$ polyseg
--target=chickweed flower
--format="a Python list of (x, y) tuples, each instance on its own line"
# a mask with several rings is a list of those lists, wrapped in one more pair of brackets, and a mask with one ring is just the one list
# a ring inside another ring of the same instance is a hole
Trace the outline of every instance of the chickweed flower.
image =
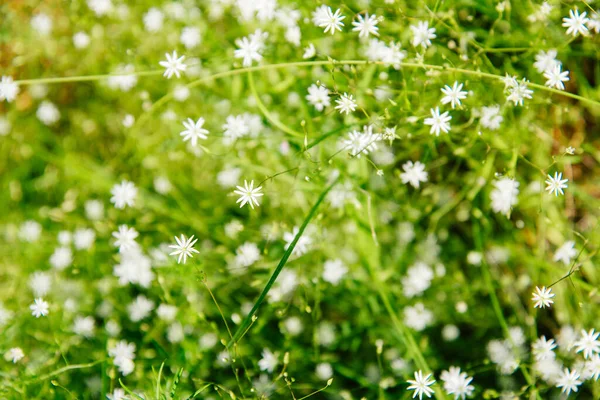
[(48, 315), (49, 311), (49, 304), (42, 298), (35, 298), (34, 303), (29, 306), (33, 316), (37, 318)]
[(544, 72), (544, 77), (548, 78), (545, 84), (546, 86), (555, 88), (560, 90), (564, 90), (564, 86), (563, 82), (569, 81), (569, 71), (561, 71), (562, 67), (559, 63), (551, 69), (549, 69)]
[(565, 185), (568, 181), (568, 179), (562, 179), (562, 173), (555, 172), (554, 177), (548, 174), (548, 178), (545, 182), (547, 185), (546, 190), (550, 193), (554, 193), (555, 196), (558, 196), (559, 194), (563, 195), (564, 193), (563, 189), (565, 189), (569, 186)]
[(543, 288), (536, 287), (532, 297), (532, 301), (534, 301), (534, 307), (539, 308), (550, 307), (553, 302), (552, 298), (554, 298), (556, 294), (552, 293), (552, 288), (541, 287)]
[(435, 391), (428, 386), (433, 385), (436, 381), (430, 378), (432, 377), (431, 373), (424, 377), (423, 372), (421, 370), (414, 372), (414, 380), (408, 380), (407, 382), (411, 384), (406, 390), (414, 390), (413, 397), (419, 396), (419, 399), (421, 400), (424, 395), (429, 398)]
[(245, 179), (244, 182), (244, 186), (238, 186), (234, 193), (239, 195), (241, 197), (235, 202), (240, 204), (240, 208), (247, 204), (251, 206), (252, 210), (255, 206), (259, 206), (258, 198), (265, 194), (259, 192), (262, 190), (262, 186), (254, 187), (254, 181), (252, 180), (249, 185)]
[(346, 18), (342, 15), (340, 10), (338, 9), (333, 13), (331, 8), (327, 6), (325, 13), (319, 17), (319, 19), (316, 24), (320, 27), (325, 28), (323, 33), (330, 33), (333, 35), (337, 31), (342, 31), (342, 27), (345, 25), (342, 21)]
[(184, 265), (186, 262), (188, 257), (192, 258), (194, 253), (200, 253), (193, 247), (198, 239), (194, 239), (194, 235), (188, 238), (187, 238), (182, 233), (181, 238), (175, 237), (176, 244), (168, 246), (175, 250), (170, 254), (178, 257), (177, 261), (179, 265), (183, 261)]
[(204, 118), (199, 118), (195, 123), (190, 117), (182, 123), (186, 129), (179, 134), (183, 137), (183, 142), (189, 141), (193, 147), (196, 147), (197, 143), (199, 139), (206, 140), (208, 136), (209, 131), (203, 128), (204, 122), (205, 122)]
[(354, 112), (357, 107), (357, 104), (352, 94), (349, 95), (345, 92), (341, 97), (336, 100), (336, 104), (339, 104), (334, 108), (339, 110), (340, 114), (349, 114), (350, 112)]
[(588, 35), (588, 29), (586, 25), (590, 19), (586, 18), (587, 12), (579, 13), (579, 10), (575, 9), (571, 9), (569, 12), (569, 17), (564, 17), (562, 26), (567, 28), (566, 33), (567, 35), (571, 35), (575, 37), (579, 35)]
[(178, 78), (180, 78), (182, 73), (187, 69), (187, 65), (183, 61), (185, 60), (185, 56), (178, 57), (177, 52), (174, 50), (172, 54), (165, 53), (166, 61), (159, 62), (160, 66), (164, 67), (165, 71), (163, 75), (169, 79), (174, 75)]
[(441, 89), (444, 96), (441, 100), (442, 104), (450, 103), (453, 110), (457, 106), (461, 106), (461, 100), (464, 100), (467, 96), (467, 92), (462, 90), (463, 84), (455, 81), (452, 87), (448, 85)]
[(367, 12), (364, 18), (360, 13), (357, 17), (357, 21), (353, 21), (352, 24), (354, 27), (352, 31), (359, 32), (359, 37), (369, 37), (369, 35), (379, 36), (377, 24), (379, 23), (380, 19), (375, 15), (370, 16)]
[(439, 137), (440, 132), (448, 133), (450, 131), (451, 127), (449, 122), (452, 118), (447, 111), (441, 114), (438, 106), (434, 109), (430, 109), (431, 117), (425, 118), (424, 123), (426, 125), (431, 126), (430, 130), (430, 134), (434, 134)]
[(411, 25), (410, 28), (413, 34), (412, 44), (415, 47), (421, 46), (424, 49), (431, 46), (431, 40), (437, 37), (435, 33), (436, 29), (434, 28), (429, 28), (429, 21), (420, 21), (415, 25)]

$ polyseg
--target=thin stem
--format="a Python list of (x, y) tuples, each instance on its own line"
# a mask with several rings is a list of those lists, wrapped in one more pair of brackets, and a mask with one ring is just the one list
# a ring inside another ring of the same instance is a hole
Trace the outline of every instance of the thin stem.
[[(213, 79), (242, 74), (243, 73), (258, 71), (265, 71), (275, 69), (283, 69), (291, 67), (305, 67), (329, 65), (333, 67), (335, 66), (354, 65), (381, 65), (388, 66), (385, 62), (362, 60), (329, 60), (325, 61), (305, 61), (271, 64), (235, 69), (214, 74), (194, 81), (187, 85), (187, 87), (195, 87)], [(435, 65), (422, 63), (406, 62), (399, 63), (401, 67), (422, 69), (431, 69), (446, 72), (462, 73), (479, 77), (497, 80), (503, 80), (505, 76), (461, 68), (452, 67), (444, 65)], [(109, 74), (105, 75), (99, 75), (72, 77), (32, 79), (15, 81), (15, 83), (22, 85), (26, 84), (41, 83), (54, 83), (74, 81), (90, 81), (104, 79), (113, 76), (123, 76), (123, 74), (118, 74), (114, 75)], [(552, 88), (547, 87), (543, 85), (529, 82), (528, 86), (541, 90), (568, 97), (600, 107), (600, 101), (589, 99), (582, 96)], [(153, 70), (127, 74), (128, 75), (148, 76), (161, 74), (164, 70)]]

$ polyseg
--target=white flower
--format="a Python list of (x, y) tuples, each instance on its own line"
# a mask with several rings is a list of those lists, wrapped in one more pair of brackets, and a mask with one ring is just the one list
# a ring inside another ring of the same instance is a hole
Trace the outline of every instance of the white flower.
[(12, 77), (8, 76), (2, 76), (0, 83), (0, 101), (5, 100), (8, 102), (12, 102), (16, 97), (19, 92), (19, 86), (14, 82)]
[(178, 310), (176, 306), (165, 304), (160, 304), (156, 312), (160, 319), (167, 322), (172, 322), (175, 318)]
[(179, 322), (175, 322), (168, 327), (167, 334), (167, 340), (171, 343), (178, 343), (182, 342), (185, 337), (185, 334), (183, 326)]
[(563, 372), (557, 379), (556, 387), (562, 388), (562, 392), (568, 396), (571, 391), (576, 392), (578, 391), (578, 386), (583, 383), (579, 380), (580, 374), (576, 370), (570, 371), (567, 367)]
[(255, 205), (259, 207), (258, 198), (265, 194), (259, 192), (262, 190), (262, 186), (254, 188), (254, 180), (251, 181), (250, 186), (245, 179), (244, 182), (244, 186), (235, 186), (238, 188), (233, 192), (241, 197), (235, 202), (240, 204), (241, 209), (245, 204), (249, 204), (253, 210)]
[(29, 285), (33, 292), (36, 297), (42, 297), (46, 295), (50, 291), (52, 280), (51, 275), (48, 273), (39, 271), (32, 274), (29, 280)]
[(564, 194), (563, 189), (567, 188), (566, 182), (568, 182), (568, 179), (562, 179), (562, 173), (555, 172), (554, 177), (548, 174), (548, 179), (544, 182), (548, 185), (545, 190), (558, 196), (559, 192), (562, 196)]
[(127, 400), (126, 392), (123, 389), (117, 388), (116, 387), (112, 393), (113, 394), (108, 394), (106, 395), (109, 400)]
[(553, 259), (555, 262), (562, 261), (566, 265), (570, 265), (571, 259), (577, 255), (577, 251), (574, 247), (576, 243), (573, 241), (567, 241), (558, 249), (555, 254)]
[(237, 248), (235, 262), (237, 266), (244, 267), (248, 267), (253, 264), (260, 259), (260, 251), (257, 245), (253, 243), (247, 242)]
[(13, 363), (17, 363), (19, 361), (24, 357), (24, 353), (22, 349), (18, 347), (16, 347), (8, 350), (8, 351), (4, 356), (7, 361), (9, 360), (13, 362)]
[(311, 43), (304, 49), (303, 58), (304, 59), (308, 59), (313, 58), (316, 54), (316, 50), (313, 44)]
[(52, 103), (48, 101), (43, 101), (38, 108), (36, 112), (36, 115), (41, 122), (49, 126), (55, 124), (60, 118), (60, 113), (57, 107)]
[(302, 322), (299, 317), (293, 316), (292, 316), (283, 321), (283, 328), (288, 334), (292, 336), (296, 336), (300, 334), (303, 330), (303, 326)]
[(417, 25), (411, 25), (410, 28), (413, 33), (412, 43), (414, 47), (421, 46), (422, 48), (426, 48), (431, 45), (431, 39), (437, 38), (435, 34), (436, 28), (429, 28), (429, 21), (419, 21)]
[(149, 9), (147, 13), (143, 17), (143, 21), (145, 28), (148, 32), (156, 32), (162, 29), (164, 17), (163, 13), (158, 9), (154, 7)]
[(352, 31), (359, 32), (359, 37), (367, 37), (372, 34), (372, 35), (379, 36), (377, 25), (381, 19), (375, 15), (371, 15), (370, 17), (368, 13), (364, 17), (359, 14), (358, 17), (358, 21), (353, 21), (352, 24), (354, 27)]
[(580, 339), (573, 344), (576, 346), (576, 353), (583, 352), (584, 358), (589, 359), (594, 353), (599, 354), (600, 352), (600, 342), (599, 338), (600, 336), (600, 332), (595, 332), (595, 329), (590, 329), (589, 332), (582, 330)]
[(131, 228), (123, 224), (118, 227), (118, 231), (112, 232), (112, 236), (117, 239), (114, 243), (114, 247), (119, 247), (119, 252), (122, 253), (137, 247), (137, 244), (135, 240), (139, 235), (135, 228), (131, 227)]
[(339, 104), (334, 108), (338, 110), (339, 110), (340, 114), (354, 112), (357, 106), (357, 104), (355, 100), (354, 99), (352, 94), (348, 95), (347, 93), (344, 93), (340, 98), (336, 100), (336, 104)]
[(200, 253), (193, 247), (198, 239), (194, 239), (194, 235), (186, 239), (185, 235), (181, 234), (181, 238), (175, 237), (176, 244), (168, 246), (174, 250), (170, 255), (178, 256), (177, 264), (181, 263), (182, 259), (184, 264), (186, 263), (188, 257), (192, 258), (194, 253)]
[(41, 235), (42, 229), (41, 225), (37, 221), (28, 220), (21, 224), (19, 231), (19, 237), (23, 240), (30, 243), (35, 242), (39, 239), (40, 235)]
[(448, 85), (441, 89), (442, 92), (445, 96), (441, 100), (442, 104), (451, 103), (453, 110), (457, 106), (461, 106), (461, 101), (467, 97), (467, 92), (462, 90), (464, 84), (455, 81), (452, 87)]
[(407, 161), (402, 167), (404, 171), (400, 176), (403, 183), (405, 184), (409, 183), (415, 188), (420, 188), (420, 182), (428, 182), (428, 172), (425, 171), (425, 165), (418, 161), (414, 163), (411, 161)]
[(594, 379), (596, 382), (600, 377), (600, 355), (598, 354), (594, 354), (589, 361), (586, 361), (584, 374), (586, 375), (587, 379)]
[[(303, 255), (308, 251), (309, 247), (312, 243), (312, 239), (309, 234), (305, 231), (299, 238), (292, 252), (292, 255), (299, 256)], [(299, 227), (294, 227), (292, 232), (288, 232), (284, 233), (283, 238), (286, 243), (285, 248), (287, 250), (293, 241), (295, 237), (299, 231)]]
[(73, 331), (77, 334), (85, 337), (90, 338), (94, 336), (95, 328), (95, 323), (94, 318), (90, 316), (84, 317), (79, 316), (75, 318), (73, 327)]
[(37, 298), (33, 301), (35, 302), (29, 306), (33, 316), (37, 318), (48, 315), (49, 311), (49, 304), (42, 298)]
[(517, 196), (519, 193), (519, 182), (511, 178), (503, 177), (493, 182), (494, 188), (490, 195), (492, 204), (491, 205), (494, 212), (503, 214), (508, 216), (512, 208), (517, 202)]
[(94, 243), (96, 234), (95, 234), (94, 230), (90, 229), (79, 229), (74, 232), (73, 238), (74, 240), (74, 245), (76, 249), (81, 250), (89, 249)]
[(560, 90), (564, 90), (564, 86), (563, 82), (569, 81), (569, 71), (561, 71), (562, 67), (559, 63), (552, 68), (544, 72), (544, 77), (548, 78), (545, 84), (547, 86), (556, 88)]
[(569, 11), (569, 17), (564, 17), (562, 26), (567, 28), (566, 34), (571, 35), (575, 37), (579, 35), (587, 35), (588, 31), (586, 24), (589, 20), (586, 16), (587, 12), (584, 12), (581, 15), (577, 9), (573, 9)]
[(144, 255), (138, 247), (134, 247), (122, 253), (120, 263), (114, 266), (113, 271), (113, 275), (119, 278), (119, 284), (123, 286), (129, 283), (132, 284), (137, 284), (145, 288), (151, 287), (150, 286), (155, 277), (154, 273), (152, 271), (152, 262), (150, 258)]
[(178, 78), (182, 77), (180, 73), (186, 71), (187, 65), (183, 63), (185, 56), (178, 57), (177, 52), (173, 51), (171, 55), (165, 52), (166, 61), (160, 61), (159, 65), (165, 68), (165, 71), (163, 75), (169, 79), (174, 75)]
[(262, 357), (260, 361), (259, 359), (258, 365), (261, 371), (266, 371), (272, 373), (275, 368), (278, 364), (277, 354), (272, 352), (268, 349), (264, 348), (262, 353)]
[(324, 270), (322, 276), (323, 280), (332, 284), (337, 285), (346, 274), (348, 271), (348, 269), (341, 260), (337, 259), (333, 260), (327, 260), (324, 265)]
[(500, 105), (492, 105), (494, 106), (482, 107), (480, 110), (480, 121), (483, 126), (491, 130), (498, 130), (503, 120), (503, 116), (500, 115)]
[(408, 268), (407, 273), (402, 279), (402, 285), (403, 293), (406, 297), (411, 298), (415, 296), (420, 295), (427, 289), (430, 287), (434, 274), (432, 269), (426, 264), (422, 262), (418, 262)]
[(154, 302), (148, 299), (143, 295), (138, 295), (134, 301), (127, 306), (127, 310), (131, 321), (136, 322), (140, 321), (148, 316), (154, 308)]
[(239, 180), (242, 172), (241, 168), (227, 167), (217, 174), (217, 181), (220, 186), (224, 188), (230, 188), (236, 186), (236, 184)]
[(439, 106), (434, 109), (430, 109), (431, 117), (426, 118), (424, 121), (425, 125), (431, 126), (430, 130), (430, 134), (434, 134), (439, 137), (440, 132), (448, 133), (450, 131), (451, 127), (449, 122), (452, 118), (447, 111), (440, 115)]
[(327, 7), (324, 13), (319, 18), (317, 25), (320, 27), (325, 28), (324, 33), (330, 32), (333, 36), (336, 30), (341, 31), (344, 24), (342, 21), (346, 17), (341, 14), (341, 12), (338, 8), (334, 14), (329, 6)]
[(423, 372), (421, 370), (414, 372), (414, 380), (408, 380), (407, 382), (411, 384), (406, 390), (415, 390), (412, 397), (414, 398), (418, 395), (420, 400), (421, 400), (424, 394), (429, 398), (435, 391), (429, 387), (435, 383), (435, 380), (431, 379), (432, 375), (428, 374), (425, 378), (423, 375)]
[(199, 45), (201, 41), (200, 30), (195, 27), (184, 27), (180, 36), (180, 42), (188, 49), (194, 48)]
[(102, 16), (112, 11), (113, 7), (111, 0), (87, 0), (87, 4), (90, 9), (98, 16)]
[(508, 86), (508, 92), (507, 101), (512, 101), (515, 106), (518, 105), (523, 106), (524, 99), (532, 99), (533, 90), (528, 89), (528, 81), (524, 78), (519, 82), (514, 78), (513, 78), (507, 82)]
[(235, 41), (235, 43), (238, 48), (234, 52), (234, 57), (243, 59), (243, 67), (249, 67), (252, 65), (253, 61), (260, 62), (263, 57), (261, 53), (264, 48), (264, 40), (268, 37), (268, 33), (257, 30), (252, 34)]
[(464, 400), (466, 397), (471, 395), (475, 388), (470, 384), (473, 378), (468, 376), (467, 373), (461, 371), (459, 367), (451, 366), (448, 371), (443, 371), (440, 377), (444, 383), (443, 386), (448, 394), (454, 394), (454, 399), (456, 400), (460, 398)]
[(196, 147), (199, 138), (206, 141), (209, 131), (203, 128), (204, 122), (205, 122), (204, 118), (199, 118), (195, 123), (190, 117), (182, 123), (187, 130), (180, 132), (184, 142), (190, 140), (192, 146)]
[(404, 321), (405, 325), (417, 331), (421, 331), (430, 325), (433, 321), (433, 316), (432, 312), (425, 308), (423, 304), (419, 302), (412, 306), (408, 306), (404, 308)]
[(133, 372), (134, 368), (135, 350), (136, 348), (134, 343), (129, 343), (123, 340), (116, 343), (114, 346), (109, 349), (109, 355), (113, 358), (113, 362), (119, 369), (123, 375), (127, 375)]
[(325, 86), (321, 85), (317, 86), (316, 84), (312, 84), (308, 89), (308, 94), (305, 98), (319, 111), (323, 111), (324, 107), (326, 107), (330, 105), (329, 91)]
[(110, 198), (110, 202), (114, 204), (115, 208), (120, 209), (124, 209), (126, 206), (133, 207), (135, 203), (135, 199), (137, 195), (137, 189), (133, 183), (126, 180), (122, 180), (120, 184), (115, 184), (111, 190), (112, 197)]
[(535, 291), (532, 295), (532, 301), (536, 302), (533, 307), (538, 308), (550, 307), (554, 302), (552, 299), (556, 295), (553, 293), (551, 288), (542, 287), (541, 289), (536, 286)]
[(51, 265), (55, 268), (59, 270), (63, 270), (72, 264), (73, 259), (72, 256), (72, 250), (67, 247), (58, 247), (51, 256), (49, 261)]
[(355, 157), (360, 158), (362, 154), (367, 154), (376, 150), (378, 141), (382, 140), (381, 134), (373, 134), (371, 125), (363, 126), (363, 130), (362, 132), (355, 130), (348, 133), (348, 138), (342, 141), (342, 145), (344, 149), (349, 149), (352, 156)]
[(546, 52), (541, 50), (536, 54), (534, 66), (540, 73), (544, 73), (549, 70), (553, 69), (556, 66), (561, 64), (556, 58), (557, 54), (557, 50), (551, 49)]
[(319, 379), (324, 381), (330, 379), (333, 375), (333, 369), (329, 363), (318, 363), (316, 367), (316, 374)]
[(52, 19), (48, 15), (41, 13), (36, 15), (31, 18), (31, 25), (34, 30), (39, 34), (43, 36), (47, 36), (52, 31), (53, 25)]
[(226, 123), (222, 127), (224, 130), (224, 141), (229, 144), (239, 138), (246, 136), (250, 133), (250, 129), (247, 123), (246, 117), (245, 119), (243, 115), (229, 115), (226, 119)]
[(532, 345), (532, 353), (534, 354), (536, 361), (542, 361), (556, 358), (553, 350), (557, 347), (553, 339), (548, 340), (544, 337), (546, 336), (542, 336), (536, 340)]

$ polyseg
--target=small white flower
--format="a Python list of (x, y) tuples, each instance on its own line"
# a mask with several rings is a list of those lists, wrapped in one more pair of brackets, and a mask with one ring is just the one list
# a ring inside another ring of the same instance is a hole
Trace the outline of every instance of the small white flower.
[(143, 17), (143, 21), (145, 29), (149, 32), (157, 32), (161, 30), (163, 26), (164, 15), (158, 8), (152, 7), (148, 11)]
[(455, 81), (452, 87), (448, 85), (441, 89), (442, 92), (445, 96), (441, 100), (442, 104), (451, 103), (453, 110), (457, 106), (461, 106), (461, 101), (467, 97), (467, 92), (462, 90), (463, 84)]
[(196, 147), (199, 138), (206, 141), (209, 131), (203, 128), (204, 122), (205, 122), (204, 118), (199, 118), (195, 123), (190, 117), (182, 123), (186, 129), (186, 130), (179, 133), (183, 138), (184, 143), (189, 140), (192, 146)]
[(16, 348), (12, 348), (5, 354), (5, 358), (7, 361), (9, 360), (13, 362), (13, 363), (17, 363), (19, 361), (23, 358), (24, 358), (24, 353), (22, 349), (18, 347), (14, 347)]
[(33, 316), (37, 318), (48, 315), (49, 311), (49, 304), (42, 298), (37, 298), (33, 301), (35, 302), (29, 306)]
[(583, 383), (579, 380), (580, 374), (576, 370), (570, 371), (567, 367), (558, 378), (556, 382), (556, 387), (562, 388), (562, 392), (568, 396), (571, 392), (571, 391), (576, 392), (578, 391), (578, 387)]
[(448, 133), (450, 131), (451, 127), (449, 122), (452, 118), (447, 111), (440, 115), (439, 106), (434, 109), (430, 109), (431, 117), (426, 118), (424, 121), (425, 125), (431, 126), (430, 130), (430, 134), (434, 134), (439, 137), (440, 132)]
[(512, 101), (515, 106), (518, 105), (523, 106), (524, 99), (531, 99), (532, 97), (533, 91), (527, 87), (529, 82), (524, 78), (519, 83), (514, 77), (505, 82), (508, 86), (507, 89), (508, 93), (507, 97), (507, 101)]
[(308, 94), (305, 98), (319, 111), (323, 111), (324, 107), (328, 107), (330, 104), (329, 91), (325, 86), (321, 85), (317, 86), (316, 84), (312, 84), (308, 89)]
[(186, 239), (185, 235), (181, 234), (181, 238), (175, 237), (176, 244), (168, 246), (174, 250), (170, 255), (178, 256), (177, 264), (181, 263), (182, 259), (184, 264), (186, 263), (188, 257), (192, 258), (194, 253), (200, 253), (193, 247), (198, 239), (194, 239), (194, 235)]
[(491, 205), (494, 212), (503, 214), (508, 216), (512, 208), (518, 201), (517, 197), (519, 193), (519, 182), (511, 178), (503, 177), (493, 182), (494, 188), (490, 195), (492, 204)]
[(538, 308), (550, 307), (553, 302), (552, 298), (556, 295), (553, 293), (551, 288), (544, 287), (540, 288), (536, 286), (535, 291), (532, 295), (532, 301), (536, 302), (533, 307)]
[(269, 34), (257, 29), (253, 34), (236, 40), (235, 43), (238, 48), (234, 52), (234, 57), (243, 59), (243, 67), (249, 67), (252, 65), (253, 61), (260, 62), (263, 57), (261, 53), (265, 46), (264, 41)]
[(571, 9), (569, 12), (569, 17), (564, 17), (562, 26), (567, 28), (566, 34), (571, 35), (575, 37), (579, 35), (587, 35), (588, 31), (586, 24), (589, 20), (586, 16), (587, 12), (584, 12), (581, 15), (577, 9)]
[(308, 59), (313, 58), (316, 54), (316, 50), (313, 44), (311, 43), (304, 49), (303, 58), (304, 59)]
[(380, 18), (375, 15), (371, 15), (370, 17), (368, 13), (363, 17), (359, 13), (357, 21), (353, 21), (352, 24), (354, 27), (352, 31), (359, 32), (359, 37), (369, 37), (369, 35), (379, 36), (377, 23), (378, 25)]
[(73, 327), (73, 331), (77, 334), (87, 338), (93, 337), (95, 332), (95, 323), (94, 318), (90, 316), (84, 317), (79, 316), (75, 318)]
[(352, 94), (348, 95), (347, 93), (344, 93), (340, 98), (336, 100), (336, 104), (339, 104), (334, 108), (338, 110), (339, 110), (340, 114), (349, 114), (350, 112), (354, 112), (357, 107), (357, 104)]
[(548, 174), (548, 178), (545, 182), (548, 186), (544, 189), (550, 193), (554, 193), (557, 197), (559, 194), (564, 195), (563, 189), (567, 188), (566, 182), (568, 182), (568, 179), (562, 179), (562, 173), (555, 172), (554, 177)]
[[(299, 238), (292, 252), (292, 254), (296, 256), (300, 256), (306, 253), (312, 243), (312, 239), (305, 230)], [(283, 238), (286, 243), (284, 248), (287, 250), (294, 240), (294, 239), (299, 232), (299, 227), (294, 227), (292, 232), (288, 232), (284, 233)]]
[(346, 17), (341, 14), (341, 12), (338, 8), (334, 14), (329, 6), (326, 8), (325, 14), (321, 16), (320, 20), (318, 22), (319, 27), (325, 28), (324, 33), (330, 32), (333, 36), (336, 30), (341, 31), (344, 24), (342, 21)]
[(595, 353), (600, 355), (600, 342), (599, 338), (600, 336), (600, 332), (595, 332), (595, 329), (590, 329), (589, 332), (582, 330), (580, 339), (573, 344), (576, 346), (576, 353), (583, 352), (584, 358), (588, 359)]
[(110, 198), (110, 202), (114, 204), (115, 208), (120, 209), (124, 209), (126, 206), (133, 207), (135, 203), (135, 199), (137, 195), (137, 189), (133, 183), (124, 179), (121, 183), (115, 184), (111, 190), (112, 197)]
[(185, 27), (182, 31), (180, 38), (180, 42), (188, 49), (194, 48), (199, 45), (201, 41), (200, 30), (195, 27)]
[(553, 259), (555, 262), (562, 261), (566, 265), (570, 265), (571, 259), (577, 255), (577, 251), (574, 247), (576, 243), (573, 241), (567, 241), (558, 249), (555, 254)]
[(272, 373), (275, 368), (278, 364), (277, 354), (272, 352), (268, 349), (264, 348), (262, 353), (262, 357), (260, 361), (259, 359), (258, 365), (261, 371), (266, 371)]
[(0, 101), (5, 100), (8, 102), (12, 102), (16, 97), (19, 92), (19, 86), (14, 82), (12, 77), (8, 76), (2, 76), (0, 83)]
[(41, 103), (36, 112), (36, 115), (40, 121), (44, 124), (48, 126), (55, 124), (60, 118), (60, 112), (56, 106), (51, 102), (46, 100)]
[(322, 276), (323, 280), (330, 283), (334, 285), (338, 285), (341, 280), (346, 274), (348, 271), (348, 269), (341, 260), (337, 259), (333, 260), (327, 260), (324, 265), (324, 270)]
[(414, 163), (412, 161), (408, 161), (401, 167), (405, 170), (400, 176), (403, 183), (405, 184), (409, 183), (415, 188), (419, 188), (421, 182), (428, 182), (428, 172), (425, 171), (425, 165), (418, 161)]
[(414, 390), (413, 399), (418, 395), (420, 400), (421, 400), (424, 394), (429, 398), (435, 391), (429, 387), (435, 383), (435, 380), (431, 379), (432, 375), (430, 374), (424, 377), (423, 372), (421, 370), (414, 372), (414, 380), (408, 380), (407, 382), (411, 384), (406, 390)]
[(137, 248), (137, 244), (135, 240), (139, 235), (135, 228), (131, 227), (131, 228), (123, 224), (118, 227), (118, 231), (112, 232), (112, 236), (117, 240), (113, 243), (115, 247), (119, 247), (119, 251), (122, 253), (132, 249)]
[(551, 359), (555, 359), (555, 355), (553, 351), (556, 347), (553, 339), (547, 340), (544, 335), (539, 338), (532, 345), (532, 353), (534, 354), (536, 361), (542, 361)]
[(413, 33), (412, 43), (414, 47), (421, 46), (422, 48), (426, 48), (431, 45), (431, 39), (437, 38), (435, 34), (436, 28), (429, 28), (429, 21), (419, 21), (417, 25), (411, 25), (410, 28)]
[(544, 73), (549, 70), (553, 69), (556, 65), (560, 65), (560, 62), (556, 58), (557, 54), (557, 50), (551, 49), (547, 51), (540, 50), (537, 54), (536, 53), (534, 66), (540, 73)]
[(240, 204), (241, 209), (245, 204), (249, 204), (253, 210), (255, 205), (259, 207), (258, 198), (265, 194), (259, 192), (262, 190), (262, 186), (254, 188), (254, 180), (251, 181), (250, 186), (245, 179), (244, 182), (244, 186), (235, 186), (238, 188), (233, 192), (241, 197), (235, 202)]
[(549, 87), (553, 87), (563, 91), (565, 89), (563, 82), (569, 81), (569, 71), (561, 71), (562, 67), (559, 63), (551, 69), (544, 71), (544, 77), (547, 78), (545, 85)]
[(130, 318), (132, 322), (138, 322), (150, 315), (150, 313), (154, 308), (154, 303), (143, 295), (138, 295), (134, 301), (127, 306), (127, 310)]
[(166, 57), (166, 61), (159, 61), (160, 66), (164, 67), (165, 71), (163, 75), (169, 79), (174, 75), (178, 78), (182, 77), (180, 73), (186, 71), (187, 65), (183, 63), (185, 56), (178, 57), (175, 50), (171, 55), (167, 53), (165, 55)]

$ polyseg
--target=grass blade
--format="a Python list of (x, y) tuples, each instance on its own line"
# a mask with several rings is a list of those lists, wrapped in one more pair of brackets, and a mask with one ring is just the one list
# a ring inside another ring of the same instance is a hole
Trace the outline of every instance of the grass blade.
[(283, 256), (260, 295), (249, 314), (246, 317), (235, 333), (233, 337), (226, 347), (228, 348), (238, 341), (251, 323), (252, 318), (256, 313), (261, 304), (275, 282), (278, 276), (287, 262), (298, 241), (316, 212), (318, 208), (328, 193), (335, 185), (339, 180), (339, 176), (335, 181), (328, 186), (321, 194), (313, 206), (300, 227), (298, 232)]

